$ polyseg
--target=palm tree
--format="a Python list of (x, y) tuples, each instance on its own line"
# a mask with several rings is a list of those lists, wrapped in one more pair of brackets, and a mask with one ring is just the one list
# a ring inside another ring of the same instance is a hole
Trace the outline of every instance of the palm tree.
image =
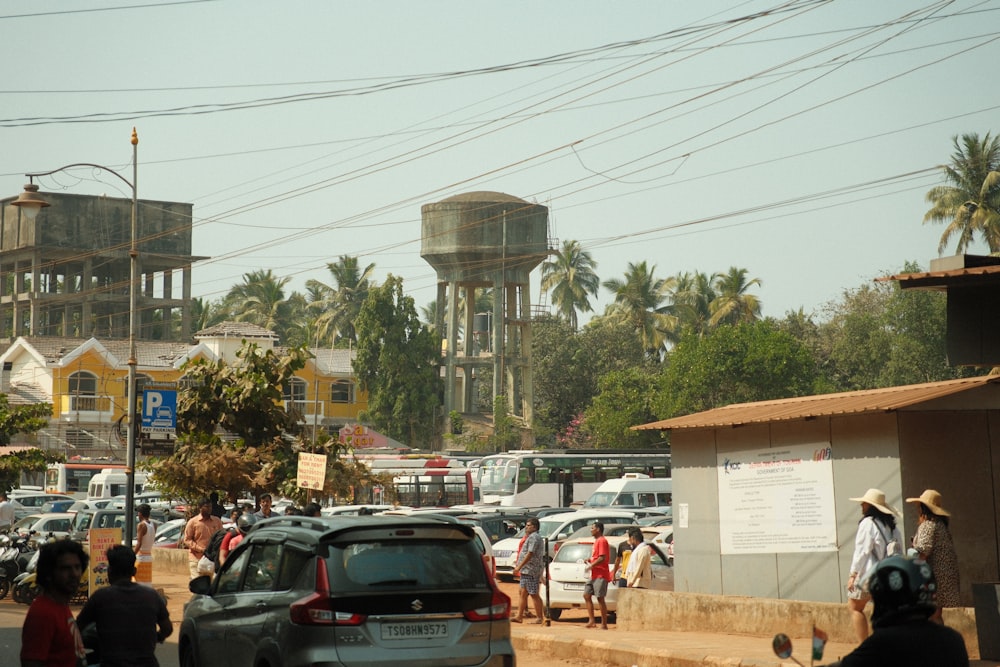
[(1000, 156), (1000, 137), (991, 137), (989, 132), (981, 139), (975, 133), (953, 138), (955, 150), (951, 157), (951, 164), (943, 167), (945, 179), (951, 184), (934, 187), (926, 194), (926, 200), (933, 205), (925, 214), (923, 222), (948, 223), (940, 240), (938, 251), (943, 251), (952, 236), (958, 235), (956, 252), (961, 254), (974, 242), (977, 232), (985, 240), (992, 254), (1000, 253)]
[(580, 243), (574, 240), (565, 240), (561, 250), (556, 252), (553, 260), (544, 262), (542, 266), (542, 277), (541, 288), (552, 292), (552, 301), (557, 307), (559, 313), (570, 325), (575, 332), (578, 327), (577, 311), (590, 312), (592, 308), (588, 297), (597, 295), (601, 283), (595, 271), (596, 263), (589, 252), (582, 250)]
[(645, 349), (652, 355), (659, 355), (665, 343), (673, 339), (676, 333), (679, 321), (669, 304), (665, 304), (674, 285), (674, 279), (659, 279), (654, 277), (655, 265), (649, 268), (645, 261), (636, 264), (629, 263), (624, 280), (612, 279), (604, 282), (603, 286), (614, 293), (615, 301), (607, 308), (607, 316), (616, 321), (628, 323), (641, 338)]
[(758, 277), (747, 281), (747, 269), (740, 269), (734, 266), (725, 273), (717, 273), (713, 278), (713, 286), (717, 296), (710, 303), (711, 318), (709, 324), (714, 327), (723, 324), (732, 324), (755, 321), (761, 317), (761, 304), (757, 296), (746, 293), (751, 287), (758, 287), (762, 284)]
[(706, 274), (702, 272), (696, 272), (692, 274), (685, 272), (677, 275), (672, 281), (668, 296), (672, 304), (672, 312), (678, 319), (678, 333), (688, 332), (703, 336), (710, 329), (711, 311), (711, 304), (716, 298), (712, 279)]
[(285, 285), (290, 281), (290, 277), (278, 278), (271, 269), (253, 271), (243, 275), (243, 283), (233, 286), (226, 297), (226, 303), (234, 320), (252, 323), (277, 333), (281, 335), (283, 327), (287, 324), (287, 312), (288, 308), (284, 290)]
[(315, 332), (320, 340), (330, 340), (331, 346), (342, 340), (350, 341), (353, 346), (357, 343), (357, 335), (354, 326), (354, 322), (372, 284), (370, 279), (375, 267), (374, 262), (361, 269), (357, 257), (342, 255), (337, 262), (326, 264), (333, 278), (336, 288), (311, 278), (306, 284), (311, 306), (320, 313), (315, 322)]

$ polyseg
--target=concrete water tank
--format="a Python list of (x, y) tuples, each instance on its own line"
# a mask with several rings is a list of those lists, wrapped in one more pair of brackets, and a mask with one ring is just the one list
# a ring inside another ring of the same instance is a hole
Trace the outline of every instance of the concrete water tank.
[(422, 206), (422, 232), (421, 255), (437, 272), (439, 279), (456, 283), (493, 281), (497, 270), (503, 268), (504, 282), (525, 283), (531, 270), (547, 258), (547, 208), (504, 193), (480, 191), (462, 194)]

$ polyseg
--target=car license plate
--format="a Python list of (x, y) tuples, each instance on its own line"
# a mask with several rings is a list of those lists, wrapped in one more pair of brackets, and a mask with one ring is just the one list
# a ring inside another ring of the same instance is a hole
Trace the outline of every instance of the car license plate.
[(411, 623), (382, 623), (381, 628), (381, 636), (383, 640), (399, 640), (429, 638), (443, 638), (448, 636), (448, 624), (444, 622), (413, 622)]
[(583, 591), (585, 585), (578, 583), (564, 583), (563, 586), (564, 590), (579, 591)]

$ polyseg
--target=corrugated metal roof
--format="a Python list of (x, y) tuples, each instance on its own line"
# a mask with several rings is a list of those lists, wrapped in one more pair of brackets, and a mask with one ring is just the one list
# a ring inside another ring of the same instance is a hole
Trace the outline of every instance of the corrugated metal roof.
[(964, 285), (974, 284), (980, 282), (991, 284), (995, 284), (1000, 276), (1000, 265), (988, 265), (986, 266), (963, 267), (954, 269), (920, 272), (899, 274), (877, 278), (876, 281), (898, 281), (903, 289), (911, 288), (936, 289), (944, 290), (948, 286), (957, 284)]
[(888, 412), (958, 393), (991, 383), (1000, 383), (1000, 375), (988, 375), (978, 377), (879, 389), (837, 393), (731, 405), (707, 411), (631, 427), (635, 430), (669, 430), (729, 427), (748, 424), (799, 420), (820, 417)]

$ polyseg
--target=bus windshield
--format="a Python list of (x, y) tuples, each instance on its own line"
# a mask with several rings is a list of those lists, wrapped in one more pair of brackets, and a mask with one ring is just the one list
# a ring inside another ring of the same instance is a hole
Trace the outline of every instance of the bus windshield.
[(511, 496), (515, 494), (517, 477), (518, 464), (516, 460), (499, 458), (499, 457), (479, 466), (479, 487), (482, 495)]

